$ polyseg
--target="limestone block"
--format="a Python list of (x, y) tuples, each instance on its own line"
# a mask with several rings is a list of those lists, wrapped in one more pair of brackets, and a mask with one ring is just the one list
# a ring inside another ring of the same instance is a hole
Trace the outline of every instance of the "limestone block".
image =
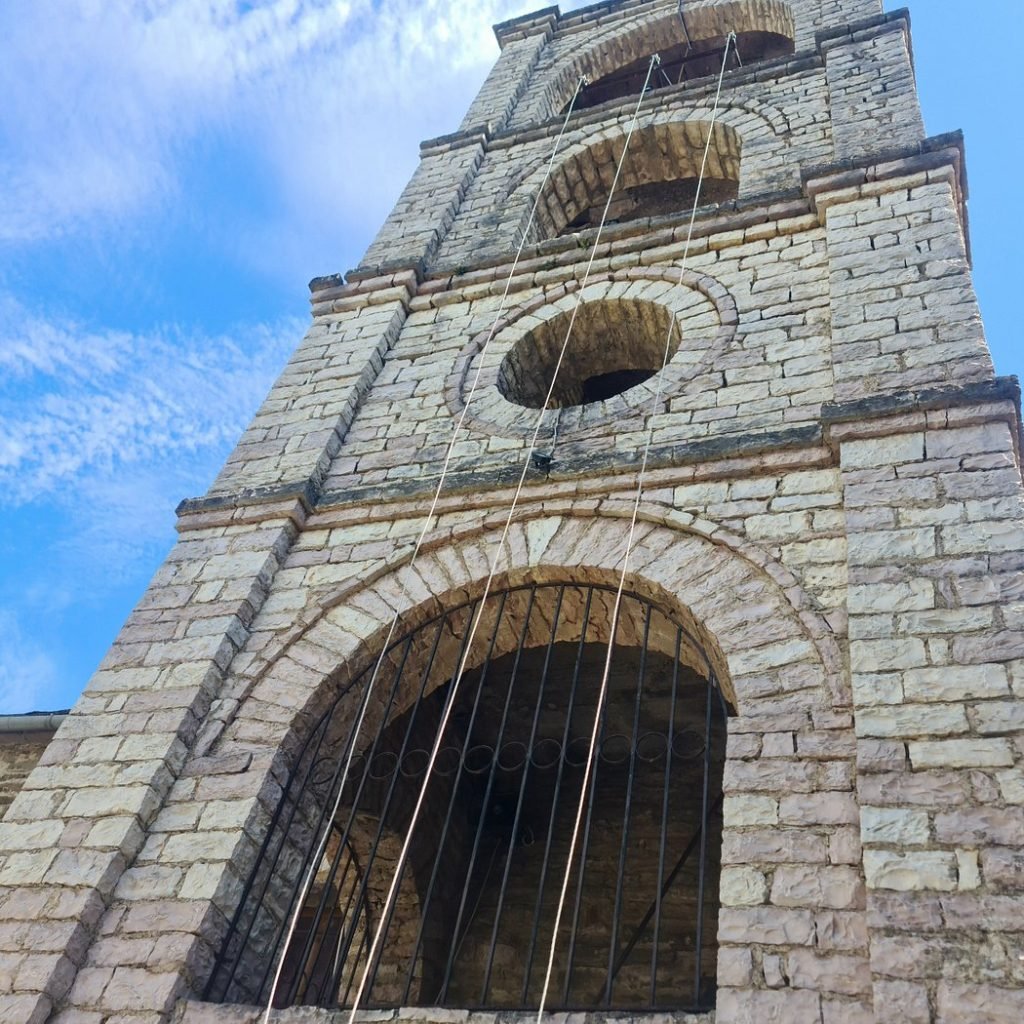
[(774, 991), (723, 989), (718, 993), (717, 1014), (720, 1019), (735, 1024), (793, 1024), (798, 1021), (802, 1024), (822, 1024), (820, 994), (811, 991), (786, 989)]
[(741, 867), (726, 867), (722, 869), (719, 887), (721, 905), (730, 907), (759, 905), (765, 903), (768, 891), (768, 885), (764, 873), (751, 868)]
[(871, 989), (871, 971), (866, 957), (830, 954), (820, 955), (810, 949), (791, 951), (787, 958), (789, 978), (793, 987), (852, 996), (867, 994)]
[(778, 823), (779, 802), (775, 797), (748, 794), (730, 794), (725, 797), (723, 816), (725, 828), (737, 828), (745, 826), (774, 825)]
[(878, 1021), (888, 1024), (931, 1024), (932, 1020), (927, 986), (904, 981), (877, 980), (874, 984), (874, 1004), (876, 1008)]
[(975, 738), (967, 739), (910, 742), (908, 746), (911, 763), (915, 769), (935, 767), (956, 768), (1010, 767), (1014, 764), (1014, 756), (1009, 740), (996, 738)]
[(861, 841), (866, 844), (889, 844), (901, 846), (920, 845), (928, 844), (929, 838), (929, 816), (925, 811), (911, 810), (899, 808), (886, 808), (862, 806), (860, 811), (861, 817)]
[(954, 853), (921, 851), (908, 854), (877, 850), (864, 850), (864, 869), (868, 887), (872, 889), (886, 889), (903, 892), (926, 890), (953, 891), (957, 888), (957, 861)]
[(775, 870), (771, 891), (771, 902), (775, 906), (825, 908), (840, 910), (855, 909), (862, 906), (864, 897), (863, 883), (858, 872), (850, 867), (828, 867), (801, 865), (781, 866)]
[(986, 1024), (1018, 1024), (1024, 1017), (1024, 989), (1019, 988), (1009, 989), (988, 985), (967, 985), (951, 981), (944, 981), (939, 984), (937, 996), (938, 1013), (935, 1024), (977, 1024), (983, 1020)]
[(841, 446), (841, 466), (844, 471), (849, 470), (891, 466), (921, 461), (925, 458), (925, 436), (922, 432), (904, 435), (848, 441)]
[(940, 668), (928, 668), (912, 669), (903, 674), (903, 688), (908, 700), (927, 702), (949, 702), (974, 698), (986, 699), (1009, 695), (1009, 686), (1006, 667), (1002, 665), (989, 664), (969, 666), (944, 666)]

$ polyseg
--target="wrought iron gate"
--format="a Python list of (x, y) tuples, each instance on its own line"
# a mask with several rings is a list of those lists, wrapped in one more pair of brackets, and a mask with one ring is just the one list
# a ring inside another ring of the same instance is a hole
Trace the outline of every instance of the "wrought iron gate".
[[(266, 1004), (279, 960), (285, 957), (274, 1005), (346, 1006), (359, 986), (375, 929), (387, 929), (360, 1004), (368, 1007), (423, 1005), (525, 1009), (537, 1007), (555, 913), (582, 790), (615, 593), (602, 586), (565, 583), (517, 587), (447, 610), (391, 644), (381, 664), (360, 736), (352, 736), (355, 711), (373, 666), (344, 688), (312, 728), (295, 759), (205, 992), (210, 1000)], [(622, 601), (608, 690), (556, 955), (549, 1009), (706, 1009), (713, 1005), (722, 772), (727, 708), (706, 653), (692, 632), (640, 596), (627, 594)], [(405, 834), (473, 617), (480, 611), (480, 624), (429, 784), (395, 901), (385, 903)], [(289, 944), (287, 934), (314, 856), (324, 847)]]

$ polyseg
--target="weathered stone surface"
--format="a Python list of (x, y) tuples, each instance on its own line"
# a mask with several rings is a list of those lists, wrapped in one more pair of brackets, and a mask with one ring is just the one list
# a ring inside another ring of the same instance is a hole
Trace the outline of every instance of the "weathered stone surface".
[(865, 806), (861, 808), (861, 839), (865, 844), (922, 845), (930, 841), (929, 815), (923, 811)]
[(792, 1024), (798, 1020), (803, 1024), (821, 1024), (820, 996), (815, 992), (783, 990), (779, 991), (742, 991), (734, 989), (724, 989), (718, 995), (718, 1015), (724, 1020), (742, 1024)]
[(771, 901), (774, 905), (794, 907), (820, 907), (840, 910), (862, 907), (864, 902), (864, 887), (858, 871), (848, 867), (780, 866), (774, 873), (771, 891)]
[(864, 868), (867, 885), (871, 888), (904, 891), (926, 890), (953, 891), (957, 884), (957, 861), (953, 853), (935, 852), (898, 853), (878, 850), (864, 850)]
[(988, 1024), (1017, 1024), (1024, 1016), (1024, 988), (1009, 989), (986, 985), (965, 985), (952, 982), (941, 982), (938, 987), (937, 1000), (938, 1013), (935, 1024), (974, 1024), (983, 1020)]

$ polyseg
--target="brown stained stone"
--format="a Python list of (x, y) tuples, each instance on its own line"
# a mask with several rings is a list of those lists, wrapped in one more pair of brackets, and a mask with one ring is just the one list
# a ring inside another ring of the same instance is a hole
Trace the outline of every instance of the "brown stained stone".
[(816, 944), (819, 949), (849, 951), (867, 949), (869, 932), (865, 916), (862, 911), (825, 911), (817, 913), (815, 918)]
[(809, 945), (813, 942), (814, 930), (813, 916), (809, 911), (760, 907), (739, 909), (723, 908), (719, 921), (719, 941), (723, 943), (759, 943), (767, 945)]
[(730, 831), (723, 837), (722, 850), (722, 864), (728, 865), (795, 863), (824, 864), (827, 860), (826, 840), (822, 837), (795, 830), (772, 829), (768, 830)]
[(941, 843), (968, 845), (1018, 845), (1024, 843), (1024, 807), (1003, 809), (987, 808), (956, 811), (935, 816), (936, 839)]
[(951, 931), (970, 930), (1017, 932), (1024, 930), (1024, 893), (1010, 896), (972, 894), (949, 895), (941, 898), (942, 909), (947, 926)]
[(905, 931), (938, 931), (944, 926), (942, 904), (939, 895), (924, 893), (901, 893), (878, 891), (869, 891), (867, 903), (867, 920), (871, 928), (888, 928)]
[(938, 986), (936, 1024), (977, 1024), (983, 1020), (986, 1024), (1018, 1024), (1024, 1017), (1024, 989), (1019, 988), (1011, 989), (1001, 988), (990, 985), (966, 985), (943, 981)]
[(1018, 846), (1014, 848), (995, 848), (983, 850), (981, 854), (981, 868), (983, 881), (988, 887), (1011, 889), (1017, 891), (1024, 890), (1024, 849)]
[(832, 825), (855, 824), (859, 821), (859, 811), (853, 794), (836, 792), (800, 796), (784, 796), (780, 802), (779, 816), (781, 824), (820, 825)]
[(858, 796), (861, 803), (869, 805), (890, 806), (907, 805), (938, 809), (943, 809), (964, 803), (968, 797), (966, 780), (958, 774), (934, 771), (888, 773), (861, 776), (858, 781)]

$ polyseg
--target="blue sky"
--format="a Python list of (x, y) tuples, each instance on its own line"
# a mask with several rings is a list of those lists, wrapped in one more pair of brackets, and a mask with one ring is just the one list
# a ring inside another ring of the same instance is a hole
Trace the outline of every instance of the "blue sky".
[[(453, 130), (497, 52), (490, 25), (542, 4), (492, 0), (5, 0), (0, 8), (0, 378), (0, 714), (71, 705), (174, 539), (174, 507), (181, 498), (203, 493), (305, 327), (308, 279), (354, 266), (415, 166), (418, 140)], [(976, 281), (999, 373), (1020, 373), (1023, 362), (1014, 314), (1016, 243), (1023, 234), (1019, 183), (1021, 90), (1012, 53), (998, 44), (1024, 31), (1024, 6), (1008, 0), (983, 0), (964, 21), (962, 0), (920, 0), (912, 6), (918, 75), (929, 133), (966, 130)]]

